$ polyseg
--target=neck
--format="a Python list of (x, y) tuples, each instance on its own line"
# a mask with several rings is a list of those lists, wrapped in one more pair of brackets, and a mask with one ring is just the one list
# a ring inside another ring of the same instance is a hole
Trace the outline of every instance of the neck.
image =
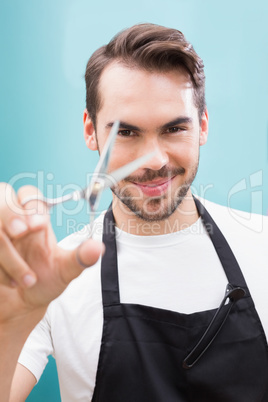
[(125, 206), (122, 202), (117, 199), (113, 201), (113, 212), (116, 224), (117, 227), (122, 230), (131, 234), (146, 236), (161, 235), (179, 231), (185, 229), (195, 223), (199, 217), (192, 195), (190, 189), (181, 203), (173, 213), (166, 219), (155, 221), (145, 221), (136, 215)]

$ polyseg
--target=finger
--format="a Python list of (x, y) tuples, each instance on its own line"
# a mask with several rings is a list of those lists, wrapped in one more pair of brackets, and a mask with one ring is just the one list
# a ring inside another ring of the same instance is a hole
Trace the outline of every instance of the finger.
[(34, 201), (30, 202), (23, 208), (20, 203), (21, 199), (38, 193), (41, 195), (38, 189), (32, 186), (25, 186), (20, 189), (17, 197), (12, 187), (6, 183), (0, 183), (0, 219), (2, 223), (2, 226), (7, 233), (11, 238), (17, 238), (26, 234), (30, 230), (37, 229), (37, 230), (45, 226), (49, 219), (47, 215), (48, 212), (45, 204), (39, 201)]
[(10, 281), (15, 282), (19, 286), (26, 288), (33, 286), (36, 282), (36, 277), (35, 273), (31, 270), (27, 264), (19, 254), (6, 234), (0, 229), (0, 262), (1, 270), (6, 275), (2, 276), (2, 280), (6, 283), (8, 279), (4, 276), (7, 275)]
[(25, 212), (26, 217), (28, 226), (33, 230), (39, 230), (43, 228), (48, 224), (49, 220), (49, 209), (45, 203), (41, 201), (43, 196), (40, 190), (33, 186), (24, 186), (19, 189), (18, 194), (18, 202), (20, 203), (24, 200), (29, 198), (32, 196), (39, 196), (39, 201), (38, 199), (27, 202), (23, 207)]
[(101, 242), (90, 239), (80, 245), (77, 249), (69, 251), (63, 250), (61, 248), (62, 260), (60, 266), (60, 273), (62, 281), (67, 284), (81, 273), (85, 267), (89, 267), (96, 263), (100, 256), (100, 255), (104, 253), (104, 246)]
[(1, 267), (0, 268), (0, 285), (4, 285), (10, 287), (15, 287), (17, 286), (16, 282), (9, 277)]
[(28, 226), (24, 210), (19, 203), (16, 195), (14, 190), (9, 184), (5, 183), (0, 183), (0, 215), (1, 227), (8, 233), (11, 238), (16, 238), (20, 236), (25, 234), (28, 230)]

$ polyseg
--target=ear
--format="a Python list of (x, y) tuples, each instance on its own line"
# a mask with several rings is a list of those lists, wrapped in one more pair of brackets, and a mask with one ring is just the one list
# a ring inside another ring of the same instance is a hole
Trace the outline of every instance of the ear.
[(206, 144), (208, 135), (208, 123), (209, 121), (208, 112), (206, 108), (201, 118), (200, 126), (200, 130), (199, 143), (200, 146)]
[(90, 117), (87, 110), (85, 109), (83, 116), (84, 130), (84, 137), (87, 147), (91, 150), (96, 150), (98, 149), (97, 144), (96, 135), (95, 131), (94, 126)]

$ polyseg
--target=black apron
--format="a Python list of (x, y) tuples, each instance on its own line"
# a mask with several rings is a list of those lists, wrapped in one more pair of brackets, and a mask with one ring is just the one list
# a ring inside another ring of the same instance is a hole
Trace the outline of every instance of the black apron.
[(96, 379), (96, 383), (92, 401), (97, 402), (259, 402), (268, 402), (268, 353), (266, 337), (244, 278), (237, 262), (226, 240), (213, 220), (200, 202), (195, 199), (196, 206), (217, 252), (229, 282), (224, 298), (218, 309), (186, 314), (135, 304), (121, 304), (118, 279), (116, 242), (114, 231), (114, 219), (111, 209), (105, 214), (103, 240), (107, 248), (102, 260), (101, 273), (104, 320), (102, 340)]

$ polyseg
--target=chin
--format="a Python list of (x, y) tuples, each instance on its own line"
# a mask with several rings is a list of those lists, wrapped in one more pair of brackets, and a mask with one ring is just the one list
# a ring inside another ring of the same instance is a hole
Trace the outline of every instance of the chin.
[(146, 200), (141, 205), (137, 203), (131, 198), (126, 199), (124, 198), (122, 199), (117, 196), (123, 205), (122, 208), (125, 206), (129, 212), (133, 214), (140, 219), (147, 222), (157, 222), (165, 220), (169, 218), (176, 210), (183, 200), (183, 198), (177, 198), (167, 205), (167, 203), (165, 199), (161, 197), (152, 199)]

